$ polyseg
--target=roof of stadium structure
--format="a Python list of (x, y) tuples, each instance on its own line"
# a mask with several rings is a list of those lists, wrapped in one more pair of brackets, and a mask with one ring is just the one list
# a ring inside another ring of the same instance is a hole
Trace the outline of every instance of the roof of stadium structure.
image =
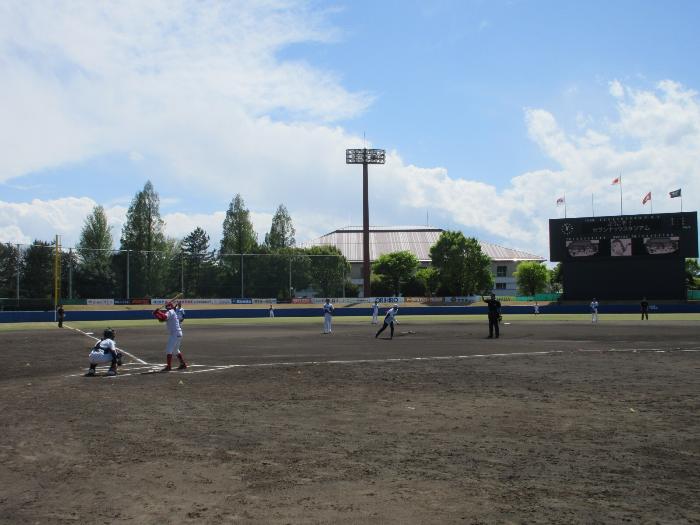
[[(381, 227), (371, 226), (370, 231), (370, 260), (375, 260), (383, 254), (399, 251), (409, 251), (415, 255), (419, 261), (430, 261), (429, 249), (437, 242), (440, 235), (444, 230), (439, 228), (420, 226), (392, 226)], [(330, 245), (337, 247), (349, 262), (362, 262), (362, 227), (350, 226), (336, 230), (304, 244), (305, 247)], [(546, 261), (543, 257), (522, 251), (504, 247), (480, 240), (481, 250), (494, 261)]]

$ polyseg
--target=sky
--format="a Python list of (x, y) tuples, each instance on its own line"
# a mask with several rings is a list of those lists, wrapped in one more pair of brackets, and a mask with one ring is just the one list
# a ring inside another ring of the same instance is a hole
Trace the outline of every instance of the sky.
[[(697, 210), (700, 202), (700, 37), (696, 31), (700, 3), (691, 0), (657, 1), (398, 0), (350, 1), (254, 0), (226, 1), (150, 0), (39, 2), (6, 0), (0, 4), (0, 242), (25, 243), (62, 236), (63, 247), (76, 245), (86, 218), (98, 203), (106, 209), (116, 248), (130, 203), (149, 179), (158, 193), (167, 236), (181, 238), (200, 226), (210, 235), (212, 248), (218, 248), (225, 212), (237, 192), (243, 197), (261, 241), (279, 204), (284, 204), (292, 216), (299, 244), (362, 220), (362, 167), (345, 164), (345, 148), (369, 147), (386, 149), (387, 164), (370, 167), (370, 223), (378, 226), (425, 225), (462, 230), (467, 236), (548, 257), (548, 218), (620, 214), (620, 187), (610, 183), (621, 174), (623, 213), (679, 212), (682, 199), (669, 199), (668, 192), (682, 187), (684, 211)], [(652, 193), (652, 203), (641, 204), (648, 191)]]

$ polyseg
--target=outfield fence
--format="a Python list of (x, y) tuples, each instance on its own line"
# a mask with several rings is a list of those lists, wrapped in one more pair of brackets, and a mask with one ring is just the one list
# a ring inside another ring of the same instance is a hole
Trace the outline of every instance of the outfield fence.
[(13, 244), (0, 244), (0, 298), (6, 307), (34, 306), (48, 301), (69, 304), (89, 298), (112, 298), (130, 303), (148, 302), (151, 297), (168, 297), (178, 293), (191, 297), (212, 298), (221, 297), (290, 299), (300, 296), (330, 296), (341, 297), (357, 295), (359, 289), (350, 282), (350, 267), (344, 256), (307, 253), (301, 249), (291, 249), (283, 253), (225, 253), (215, 252), (189, 253), (175, 248), (166, 251), (102, 250), (57, 247), (58, 239), (55, 243), (39, 242), (31, 245)]

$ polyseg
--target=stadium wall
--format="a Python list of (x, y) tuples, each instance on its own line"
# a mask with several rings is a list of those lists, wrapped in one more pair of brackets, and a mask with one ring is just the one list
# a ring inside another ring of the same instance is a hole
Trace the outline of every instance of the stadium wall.
[[(143, 310), (115, 311), (67, 311), (65, 322), (78, 321), (145, 320), (153, 319), (151, 312)], [(268, 311), (264, 309), (208, 309), (206, 310), (187, 310), (187, 319), (264, 318), (268, 318)], [(486, 315), (487, 310), (485, 306), (434, 306), (436, 307), (414, 308), (403, 311), (405, 315)], [(6, 311), (0, 313), (0, 323), (47, 322), (54, 322), (54, 311)], [(561, 304), (541, 305), (539, 309), (541, 314), (589, 314), (589, 308), (586, 304), (571, 305)], [(668, 304), (652, 305), (651, 313), (700, 313), (700, 304), (695, 303)], [(319, 317), (319, 322), (322, 317), (320, 308), (291, 308), (275, 310), (275, 317)], [(639, 306), (635, 304), (622, 304), (620, 305), (602, 305), (599, 309), (599, 314), (639, 313)], [(370, 308), (338, 308), (335, 312), (335, 317), (371, 317)], [(533, 306), (516, 305), (502, 307), (503, 315), (533, 314)]]

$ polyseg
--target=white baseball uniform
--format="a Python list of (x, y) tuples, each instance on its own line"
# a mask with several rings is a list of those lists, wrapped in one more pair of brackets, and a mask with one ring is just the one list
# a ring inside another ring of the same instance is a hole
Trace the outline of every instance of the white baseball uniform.
[(111, 363), (113, 360), (113, 354), (110, 352), (116, 352), (116, 347), (115, 342), (111, 339), (104, 339), (95, 345), (89, 355), (89, 363), (92, 364)]
[(324, 334), (332, 333), (332, 316), (334, 309), (333, 305), (329, 303), (325, 303), (323, 306), (324, 318)]
[(593, 300), (590, 304), (591, 313), (592, 317), (592, 323), (596, 323), (598, 319), (598, 309), (599, 303), (595, 300)]
[(378, 322), (379, 304), (375, 302), (373, 306), (372, 313), (372, 324), (378, 324)]
[(174, 310), (168, 310), (166, 313), (167, 317), (166, 322), (169, 337), (166, 348), (166, 353), (168, 354), (179, 353), (183, 335), (177, 312)]

